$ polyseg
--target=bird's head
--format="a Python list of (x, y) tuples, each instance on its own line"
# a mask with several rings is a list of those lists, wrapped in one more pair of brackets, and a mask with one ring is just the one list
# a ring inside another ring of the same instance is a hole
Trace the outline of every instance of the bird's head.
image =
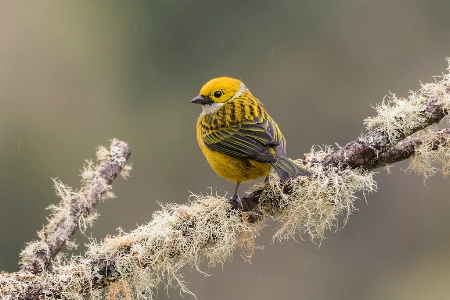
[(240, 80), (228, 77), (218, 77), (220, 78), (215, 78), (207, 82), (201, 89), (199, 95), (191, 100), (191, 103), (202, 104), (203, 114), (210, 114), (214, 113), (227, 103), (232, 101), (246, 92), (248, 91), (244, 83)]

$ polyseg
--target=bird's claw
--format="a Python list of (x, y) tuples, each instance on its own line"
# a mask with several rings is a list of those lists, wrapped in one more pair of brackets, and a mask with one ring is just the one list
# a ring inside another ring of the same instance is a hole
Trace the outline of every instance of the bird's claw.
[(238, 194), (235, 194), (228, 200), (230, 204), (231, 204), (234, 209), (243, 209), (243, 206), (242, 201)]

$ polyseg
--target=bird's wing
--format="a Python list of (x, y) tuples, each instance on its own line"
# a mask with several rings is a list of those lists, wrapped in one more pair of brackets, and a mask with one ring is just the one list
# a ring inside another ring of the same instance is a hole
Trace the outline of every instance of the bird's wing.
[(276, 155), (280, 154), (284, 154), (284, 139), (276, 124), (272, 120), (259, 118), (253, 120), (247, 120), (241, 123), (236, 124), (212, 130), (203, 136), (203, 141), (208, 148), (231, 156), (245, 158), (250, 158), (258, 161), (271, 162), (277, 161)]

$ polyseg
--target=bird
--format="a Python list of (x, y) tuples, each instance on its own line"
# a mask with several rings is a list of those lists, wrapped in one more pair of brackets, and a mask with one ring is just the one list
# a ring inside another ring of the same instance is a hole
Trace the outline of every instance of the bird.
[(238, 188), (241, 183), (264, 177), (267, 183), (269, 173), (273, 167), (282, 182), (301, 176), (310, 176), (310, 172), (286, 157), (286, 141), (278, 125), (269, 115), (260, 101), (255, 97), (241, 80), (229, 77), (220, 77), (209, 80), (200, 90), (199, 94), (189, 102), (202, 105), (202, 111), (197, 121), (196, 127), (197, 133), (197, 140), (200, 148), (213, 170), (220, 176), (237, 184), (234, 193), (229, 200), (233, 206), (242, 208), (242, 202), (238, 194)]

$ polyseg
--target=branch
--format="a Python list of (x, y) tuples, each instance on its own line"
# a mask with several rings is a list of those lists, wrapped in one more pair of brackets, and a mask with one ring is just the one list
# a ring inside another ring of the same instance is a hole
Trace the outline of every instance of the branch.
[[(148, 268), (159, 270), (161, 266), (158, 257), (164, 249), (177, 248), (168, 246), (175, 237), (171, 236), (165, 240), (163, 233), (158, 230), (161, 226), (155, 226), (161, 220), (157, 220), (152, 223), (123, 237), (106, 240), (103, 244), (95, 245), (88, 254), (96, 253), (97, 258), (85, 259), (66, 265), (50, 276), (36, 276), (32, 274), (21, 272), (0, 276), (0, 294), (7, 299), (6, 295), (13, 295), (13, 299), (40, 299), (44, 297), (59, 297), (63, 292), (67, 292), (67, 282), (76, 282), (77, 289), (73, 293), (87, 295), (98, 289), (107, 287), (117, 281), (127, 278), (137, 271), (142, 271)], [(221, 206), (226, 206), (226, 200), (217, 205), (216, 199), (209, 199), (206, 204), (194, 203), (189, 207), (180, 207), (167, 213), (178, 219), (172, 222), (171, 227), (185, 223), (185, 228), (178, 226), (179, 236), (189, 236), (189, 232), (194, 228), (203, 227), (195, 223), (200, 219), (214, 227), (220, 218), (214, 215), (214, 207), (220, 211)], [(419, 138), (411, 138), (402, 142), (385, 152), (379, 160), (379, 165), (373, 167), (379, 167), (387, 163), (400, 161), (409, 158), (425, 141)], [(426, 141), (432, 143), (435, 150), (441, 147), (447, 146), (450, 139), (450, 129), (445, 129), (438, 132), (434, 139)], [(244, 210), (250, 211), (259, 204), (263, 189), (259, 189), (244, 197), (245, 205)], [(219, 242), (214, 238), (204, 239), (200, 247), (208, 251), (210, 244)], [(147, 261), (135, 257), (137, 250), (144, 251), (150, 256)], [(173, 259), (185, 255), (191, 256), (191, 253), (183, 253), (174, 249), (169, 256)], [(243, 225), (236, 223), (238, 232), (252, 233), (252, 229), (247, 228)], [(145, 231), (149, 231), (156, 235), (151, 243), (147, 240), (150, 235), (143, 235), (142, 239), (137, 238)], [(235, 222), (240, 222), (240, 216), (229, 210), (229, 217), (233, 218)], [(197, 213), (187, 212), (191, 209), (195, 210), (200, 206), (206, 206), (206, 211), (210, 213), (205, 216), (205, 211), (198, 209)], [(13, 287), (17, 290), (21, 289), (19, 294), (12, 293)], [(224, 230), (225, 234), (230, 232), (229, 228)], [(123, 263), (129, 259), (134, 262)], [(188, 224), (185, 220), (193, 221)], [(186, 257), (179, 260), (184, 262)], [(147, 283), (151, 285), (152, 279)], [(110, 252), (106, 256), (105, 252)]]
[[(402, 160), (411, 159), (410, 169), (428, 175), (432, 164), (439, 165), (444, 174), (450, 169), (449, 154), (450, 129), (438, 130), (431, 129), (430, 125), (439, 122), (450, 112), (450, 77), (447, 73), (440, 81), (424, 85), (406, 99), (392, 98), (377, 107), (377, 116), (365, 120), (369, 132), (335, 151), (329, 147), (313, 148), (302, 163), (308, 165), (313, 175), (309, 178), (302, 177), (282, 185), (275, 176), (266, 184), (257, 184), (251, 193), (243, 197), (243, 210), (234, 210), (225, 197), (214, 195), (192, 195), (191, 201), (184, 205), (170, 204), (155, 212), (151, 222), (128, 233), (121, 232), (118, 236), (106, 238), (102, 243), (92, 243), (83, 257), (75, 257), (68, 260), (53, 259), (51, 269), (45, 269), (39, 274), (30, 273), (36, 268), (24, 268), (21, 272), (0, 274), (0, 299), (78, 299), (82, 297), (101, 298), (103, 287), (114, 295), (131, 297), (151, 298), (158, 285), (163, 282), (169, 285), (174, 282), (185, 292), (189, 292), (178, 270), (186, 265), (197, 267), (205, 259), (209, 266), (226, 263), (238, 245), (250, 257), (253, 252), (253, 241), (267, 217), (273, 217), (281, 223), (275, 236), (281, 239), (306, 234), (312, 239), (322, 239), (325, 232), (338, 226), (338, 220), (344, 218), (344, 223), (353, 211), (356, 192), (366, 194), (376, 190), (373, 170)], [(37, 266), (47, 265), (52, 259), (48, 258), (43, 265), (40, 261)]]

